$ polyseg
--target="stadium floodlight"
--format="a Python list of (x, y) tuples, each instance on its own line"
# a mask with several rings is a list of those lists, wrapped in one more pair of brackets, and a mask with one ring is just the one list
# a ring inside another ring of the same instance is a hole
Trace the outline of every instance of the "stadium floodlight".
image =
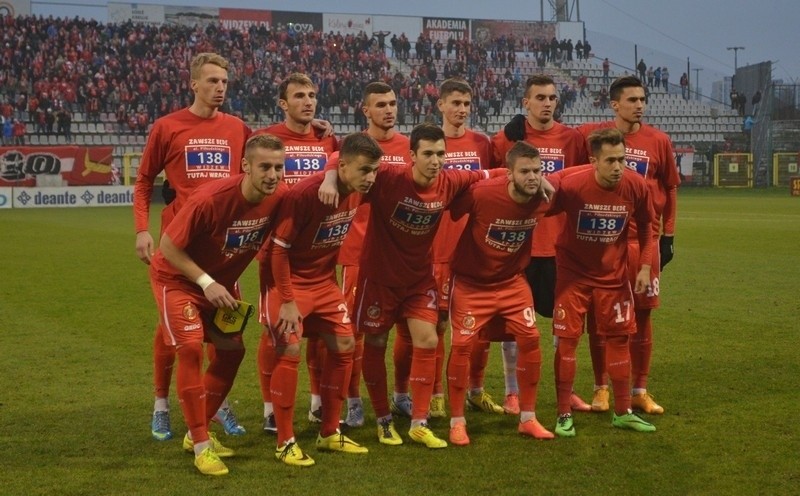
[(731, 47), (727, 47), (727, 51), (733, 50), (734, 52), (734, 72), (732, 80), (732, 86), (735, 87), (733, 83), (735, 79), (736, 72), (738, 68), (738, 51), (741, 50), (745, 50), (745, 46), (733, 46)]

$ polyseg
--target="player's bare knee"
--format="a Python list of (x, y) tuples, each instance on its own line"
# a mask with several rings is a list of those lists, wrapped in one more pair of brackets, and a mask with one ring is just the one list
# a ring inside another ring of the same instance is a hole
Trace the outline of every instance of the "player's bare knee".
[(280, 357), (281, 356), (295, 357), (299, 358), (301, 348), (299, 343), (292, 343), (287, 345), (278, 347), (276, 349), (276, 356)]
[(329, 349), (336, 352), (342, 353), (346, 353), (353, 352), (355, 348), (355, 339), (351, 336), (338, 336), (330, 342), (326, 341)]

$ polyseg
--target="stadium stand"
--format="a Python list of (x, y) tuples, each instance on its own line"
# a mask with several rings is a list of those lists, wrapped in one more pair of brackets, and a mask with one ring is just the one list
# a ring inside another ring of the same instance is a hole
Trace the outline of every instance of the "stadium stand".
[[(405, 132), (426, 119), (436, 120), (437, 87), (446, 78), (460, 75), (472, 83), (475, 93), (472, 126), (491, 134), (501, 128), (519, 109), (525, 78), (534, 73), (552, 74), (561, 91), (560, 120), (568, 125), (609, 119), (611, 112), (600, 107), (599, 92), (604, 83), (602, 65), (592, 53), (573, 52), (557, 41), (531, 39), (527, 48), (512, 37), (495, 39), (486, 44), (463, 40), (438, 46), (421, 36), (413, 43), (394, 43), (391, 48), (380, 49), (375, 38), (319, 32), (289, 34), (255, 27), (244, 32), (216, 26), (190, 28), (177, 25), (156, 27), (132, 23), (106, 24), (91, 20), (32, 17), (0, 18), (3, 29), (0, 57), (0, 104), (5, 112), (26, 123), (28, 144), (55, 144), (114, 145), (116, 157), (141, 151), (149, 127), (156, 118), (190, 104), (188, 61), (198, 51), (218, 51), (231, 60), (233, 66), (226, 110), (239, 115), (256, 128), (283, 119), (275, 99), (279, 82), (293, 71), (306, 72), (319, 87), (319, 117), (330, 120), (340, 136), (361, 129), (365, 124), (358, 109), (363, 85), (377, 79), (391, 84), (399, 98), (399, 129)], [(683, 99), (676, 84), (667, 92), (652, 91), (646, 121), (668, 133), (677, 145), (719, 142), (741, 133), (740, 118), (734, 110), (723, 109), (712, 116), (712, 105)], [(67, 118), (69, 134), (58, 123)], [(585, 79), (585, 92), (579, 89)]]

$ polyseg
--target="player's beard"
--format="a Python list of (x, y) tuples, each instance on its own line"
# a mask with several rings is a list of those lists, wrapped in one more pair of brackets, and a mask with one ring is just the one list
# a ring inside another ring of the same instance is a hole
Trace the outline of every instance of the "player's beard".
[(513, 185), (514, 189), (518, 195), (529, 199), (535, 196), (541, 184), (541, 183), (531, 190), (529, 191), (526, 187), (526, 183), (521, 184), (515, 181), (514, 180)]

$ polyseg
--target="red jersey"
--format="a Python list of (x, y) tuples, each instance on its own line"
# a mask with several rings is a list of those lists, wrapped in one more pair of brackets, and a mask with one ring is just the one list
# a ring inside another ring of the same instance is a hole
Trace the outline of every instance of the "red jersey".
[(507, 280), (521, 273), (530, 262), (530, 247), (534, 230), (550, 206), (537, 195), (528, 202), (520, 205), (510, 197), (508, 178), (498, 177), (493, 179), (473, 184), (469, 191), (454, 201), (450, 208), (454, 219), (469, 213), (469, 219), (463, 234), (458, 242), (457, 250), (458, 256), (451, 263), (451, 269), (453, 273), (470, 281), (480, 283), (496, 283)]
[(381, 166), (374, 184), (365, 197), (372, 207), (363, 249), (359, 263), (361, 278), (367, 277), (386, 287), (401, 288), (410, 286), (426, 277), (432, 277), (432, 261), (431, 252), (433, 240), (442, 214), (456, 196), (465, 191), (473, 183), (488, 177), (488, 171), (473, 171), (443, 170), (433, 184), (424, 190), (413, 181), (411, 165), (404, 168)]
[[(656, 235), (661, 233), (661, 225), (659, 221), (663, 222), (664, 232), (670, 234), (674, 233), (676, 213), (675, 190), (680, 183), (674, 152), (670, 138), (663, 132), (647, 124), (641, 124), (638, 130), (624, 135), (628, 167), (634, 170), (647, 180), (654, 208), (656, 221), (653, 226)], [(612, 128), (617, 124), (613, 121), (598, 123), (588, 123), (581, 126), (577, 129), (586, 137), (597, 129)]]
[(329, 136), (325, 138), (318, 138), (313, 128), (305, 135), (297, 133), (291, 130), (282, 122), (253, 132), (256, 134), (271, 134), (279, 138), (283, 141), (285, 148), (284, 181), (291, 187), (305, 177), (323, 170), (331, 154), (339, 149), (335, 136)]
[(155, 179), (161, 171), (165, 171), (171, 186), (176, 192), (176, 199), (169, 205), (176, 213), (186, 203), (192, 191), (201, 184), (240, 173), (245, 142), (250, 134), (250, 128), (239, 118), (219, 112), (214, 117), (206, 119), (195, 115), (187, 108), (157, 119), (149, 135), (141, 160), (134, 189), (134, 218), (136, 233), (148, 230), (150, 200)]
[[(544, 131), (535, 130), (526, 120), (526, 134), (525, 141), (539, 149), (542, 163), (543, 177), (566, 168), (588, 163), (589, 159), (585, 138), (577, 130), (556, 122), (551, 129)], [(542, 219), (537, 225), (533, 237), (531, 256), (540, 257), (555, 257), (555, 240), (563, 228), (564, 218), (563, 214)], [(504, 133), (501, 129), (492, 139), (495, 163), (507, 166), (505, 159), (506, 154), (514, 144), (506, 138)]]
[[(488, 137), (480, 133), (467, 129), (463, 136), (456, 138), (446, 137), (446, 155), (444, 169), (469, 170), (476, 170), (487, 169), (491, 167), (491, 143)], [(434, 239), (433, 250), (433, 263), (446, 263), (453, 259), (455, 248), (467, 222), (466, 217), (456, 222), (450, 215), (444, 215), (442, 219)]]
[[(620, 182), (612, 191), (602, 188), (595, 178), (594, 166), (586, 166), (579, 171), (562, 177), (558, 190), (553, 199), (551, 209), (553, 213), (566, 212), (565, 226), (557, 240), (556, 261), (558, 277), (597, 287), (611, 288), (621, 286), (627, 282), (627, 250), (630, 222), (634, 220), (641, 226), (650, 226), (654, 218), (647, 185), (644, 179), (629, 171), (624, 172)], [(641, 260), (652, 260), (653, 238), (646, 229), (638, 234), (642, 255)]]
[[(336, 284), (336, 257), (362, 198), (361, 193), (352, 193), (340, 199), (338, 207), (327, 206), (320, 202), (317, 195), (325, 174), (318, 173), (300, 181), (288, 193), (282, 203), (280, 212), (276, 220), (272, 243), (265, 244), (262, 250), (268, 249), (269, 253), (261, 264), (261, 280), (278, 289), (284, 302), (295, 300), (291, 283), (298, 282), (307, 285), (329, 280)], [(332, 156), (332, 162), (337, 159), (338, 152)], [(274, 284), (268, 283), (273, 276)]]
[[(367, 223), (370, 215), (370, 204), (364, 204), (359, 207), (356, 215), (351, 224), (348, 235), (340, 249), (338, 260), (338, 264), (356, 266), (358, 265), (367, 227)], [(376, 140), (384, 154), (381, 160), (381, 170), (385, 170), (383, 166), (400, 166), (404, 167), (411, 162), (409, 138), (395, 131), (391, 139), (381, 141)]]
[[(241, 191), (241, 183), (247, 176), (239, 175), (217, 181), (197, 189), (192, 197), (178, 213), (165, 231), (175, 246), (183, 250), (209, 275), (232, 292), (237, 280), (261, 247), (270, 230), (276, 210), (288, 188), (280, 182), (277, 191), (258, 203), (247, 202)], [(170, 264), (158, 250), (151, 263), (151, 274), (155, 280), (166, 283), (177, 282), (191, 291), (198, 291), (199, 287)]]

